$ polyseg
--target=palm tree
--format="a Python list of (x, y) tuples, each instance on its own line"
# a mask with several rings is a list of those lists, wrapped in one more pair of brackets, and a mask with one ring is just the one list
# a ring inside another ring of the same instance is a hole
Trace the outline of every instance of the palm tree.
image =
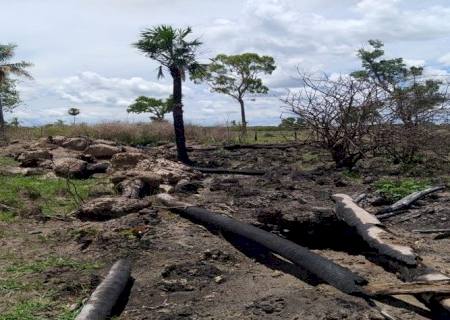
[(167, 25), (161, 25), (142, 31), (140, 40), (133, 45), (150, 58), (158, 62), (160, 65), (158, 73), (158, 78), (164, 77), (164, 68), (169, 71), (173, 80), (173, 115), (178, 159), (185, 163), (190, 163), (186, 147), (184, 128), (182, 97), (182, 81), (184, 81), (187, 72), (191, 74), (199, 70), (200, 65), (196, 60), (196, 50), (202, 43), (196, 39), (190, 41), (186, 38), (192, 33), (192, 29), (189, 27), (185, 29), (176, 29)]
[(75, 125), (76, 117), (76, 116), (80, 114), (80, 110), (76, 108), (71, 108), (68, 110), (68, 114), (72, 116), (73, 116), (73, 125)]
[[(14, 51), (17, 46), (12, 44), (4, 45), (0, 45), (0, 89), (4, 87), (9, 80), (10, 75), (22, 76), (28, 78), (32, 78), (30, 74), (25, 69), (32, 66), (31, 63), (23, 61), (13, 63), (9, 61), (14, 55)], [(6, 140), (5, 131), (5, 122), (3, 112), (3, 104), (0, 96), (0, 140)]]

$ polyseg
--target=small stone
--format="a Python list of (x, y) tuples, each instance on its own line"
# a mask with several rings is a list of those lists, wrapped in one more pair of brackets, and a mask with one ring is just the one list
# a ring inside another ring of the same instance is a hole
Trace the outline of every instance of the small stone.
[(277, 270), (273, 272), (271, 276), (275, 278), (279, 277), (283, 275), (283, 273)]
[(225, 282), (225, 279), (221, 276), (216, 276), (214, 279), (214, 280), (217, 284), (221, 284), (221, 283)]

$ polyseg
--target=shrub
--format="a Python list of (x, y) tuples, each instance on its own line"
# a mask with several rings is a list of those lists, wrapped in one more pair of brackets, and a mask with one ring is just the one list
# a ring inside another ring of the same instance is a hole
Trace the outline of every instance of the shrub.
[(393, 202), (397, 201), (406, 196), (414, 192), (422, 190), (430, 186), (428, 182), (424, 180), (410, 179), (392, 180), (384, 179), (375, 183), (375, 187), (380, 194), (389, 202)]

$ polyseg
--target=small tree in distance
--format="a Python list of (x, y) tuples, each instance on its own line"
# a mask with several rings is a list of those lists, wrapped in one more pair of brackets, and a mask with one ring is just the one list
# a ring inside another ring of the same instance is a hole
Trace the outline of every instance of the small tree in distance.
[(232, 97), (239, 102), (241, 110), (241, 117), (243, 133), (246, 134), (247, 121), (245, 111), (245, 107), (244, 98), (247, 93), (256, 94), (267, 94), (269, 90), (263, 83), (261, 78), (258, 77), (262, 74), (271, 74), (276, 68), (274, 59), (269, 56), (260, 56), (255, 53), (246, 53), (237, 55), (229, 55), (221, 54), (215, 57), (207, 67), (206, 72), (202, 72), (195, 75), (195, 79), (199, 82), (205, 81), (210, 87), (212, 91), (225, 94)]
[(172, 112), (173, 106), (173, 98), (171, 97), (165, 100), (152, 98), (150, 97), (141, 96), (136, 99), (134, 103), (130, 105), (127, 109), (127, 113), (134, 113), (138, 114), (145, 113), (150, 113), (154, 115), (149, 118), (154, 121), (164, 121), (165, 114)]
[(80, 110), (77, 108), (71, 108), (68, 110), (68, 114), (72, 116), (73, 116), (73, 125), (75, 125), (76, 120), (76, 116), (80, 114)]

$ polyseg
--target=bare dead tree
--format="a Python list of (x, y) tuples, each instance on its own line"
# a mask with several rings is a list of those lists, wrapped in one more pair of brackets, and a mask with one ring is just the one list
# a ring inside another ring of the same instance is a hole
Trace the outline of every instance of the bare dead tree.
[(288, 107), (289, 111), (303, 120), (306, 127), (311, 133), (311, 138), (321, 146), (329, 151), (337, 167), (343, 167), (352, 168), (367, 152), (373, 148), (370, 137), (373, 132), (374, 125), (380, 121), (380, 109), (383, 104), (378, 87), (368, 82), (348, 76), (340, 76), (332, 78), (324, 74), (314, 75), (299, 72), (303, 86), (295, 92), (291, 92), (282, 100)]

